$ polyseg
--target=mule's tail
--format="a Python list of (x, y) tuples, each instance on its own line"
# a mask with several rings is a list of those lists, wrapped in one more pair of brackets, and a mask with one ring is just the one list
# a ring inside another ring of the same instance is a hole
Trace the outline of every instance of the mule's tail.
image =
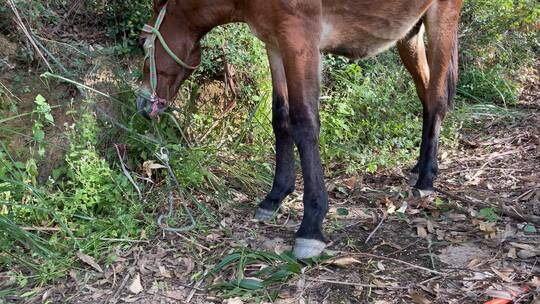
[(456, 95), (456, 91), (458, 79), (458, 57), (459, 43), (457, 35), (457, 31), (453, 39), (453, 44), (451, 52), (451, 59), (448, 70), (447, 85), (448, 108), (452, 108), (455, 95)]

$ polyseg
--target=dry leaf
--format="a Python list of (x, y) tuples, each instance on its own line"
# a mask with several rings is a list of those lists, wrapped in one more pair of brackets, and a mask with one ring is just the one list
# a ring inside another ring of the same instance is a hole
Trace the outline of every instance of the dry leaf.
[(507, 257), (514, 259), (517, 259), (517, 253), (516, 248), (512, 247), (508, 250)]
[(410, 296), (415, 304), (431, 304), (432, 302), (425, 297), (420, 293), (416, 291), (412, 291), (410, 294)]
[(89, 265), (93, 268), (99, 272), (103, 272), (102, 268), (97, 264), (93, 258), (79, 251), (78, 253), (77, 251), (77, 257), (83, 262)]
[(419, 226), (415, 227), (417, 228), (417, 234), (419, 237), (426, 238), (428, 234), (426, 228), (423, 226)]
[(514, 282), (513, 281), (510, 277), (510, 276), (513, 272), (513, 270), (511, 269), (506, 269), (498, 270), (492, 267), (491, 266), (492, 271), (504, 281), (508, 283)]
[(153, 160), (148, 160), (143, 163), (143, 170), (145, 174), (146, 177), (151, 178), (152, 176), (152, 170), (161, 169), (166, 168), (166, 167), (160, 164), (155, 163)]
[(484, 260), (485, 259), (475, 258), (468, 263), (467, 268), (472, 269), (476, 268), (483, 264)]
[(331, 261), (330, 264), (333, 265), (340, 267), (345, 268), (351, 265), (362, 263), (356, 259), (352, 257), (343, 257)]
[(189, 258), (182, 258), (182, 262), (183, 262), (186, 268), (186, 271), (184, 273), (185, 276), (187, 276), (193, 271), (195, 267), (195, 263)]
[(172, 275), (170, 273), (164, 266), (160, 265), (159, 266), (159, 272), (162, 277), (168, 278), (172, 278)]
[(143, 285), (142, 287), (140, 276), (138, 272), (133, 279), (131, 283), (128, 288), (130, 292), (134, 294), (138, 294), (143, 291)]
[(383, 271), (385, 271), (385, 267), (382, 261), (378, 261), (377, 264), (377, 266), (378, 270)]
[(534, 276), (536, 277), (533, 277), (529, 283), (530, 284), (535, 287), (538, 288), (540, 288), (540, 277), (538, 276)]
[(225, 304), (244, 304), (243, 300), (239, 297), (235, 297), (237, 298), (232, 298), (224, 300), (222, 303)]
[(495, 227), (495, 223), (480, 222), (479, 225), (479, 229), (483, 232), (485, 233), (485, 237), (488, 238), (494, 238), (496, 235), (497, 231)]
[(343, 181), (343, 184), (348, 188), (351, 190), (354, 190), (357, 184), (357, 176), (354, 176), (350, 178)]
[(167, 291), (166, 295), (170, 298), (179, 301), (184, 301), (186, 297), (186, 295), (184, 291), (178, 290), (174, 290), (176, 291)]

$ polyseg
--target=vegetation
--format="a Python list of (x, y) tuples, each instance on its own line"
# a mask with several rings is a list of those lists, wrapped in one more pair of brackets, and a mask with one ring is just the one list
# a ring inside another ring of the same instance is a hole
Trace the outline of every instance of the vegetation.
[[(74, 11), (72, 1), (37, 1), (17, 2), (19, 11), (34, 30), (34, 37), (50, 52), (53, 69), (64, 76), (93, 87), (101, 93), (84, 89), (84, 98), (66, 97), (58, 92), (59, 80), (38, 76), (45, 71), (36, 52), (12, 22), (12, 10), (0, 6), (0, 33), (19, 46), (11, 61), (16, 63), (16, 70), (0, 55), (0, 269), (11, 269), (12, 277), (21, 286), (59, 280), (78, 262), (77, 252), (112, 262), (117, 251), (129, 247), (133, 241), (146, 240), (156, 232), (155, 219), (164, 206), (155, 194), (142, 201), (120, 165), (114, 144), (118, 143), (130, 154), (125, 163), (135, 174), (135, 182), (145, 195), (168, 180), (168, 173), (159, 167), (156, 155), (162, 147), (168, 148), (172, 168), (184, 192), (197, 208), (197, 232), (205, 234), (210, 226), (220, 222), (218, 213), (230, 205), (236, 190), (260, 198), (272, 183), (272, 171), (271, 86), (264, 47), (243, 25), (229, 25), (216, 29), (205, 39), (202, 66), (183, 87), (176, 102), (179, 111), (167, 115), (159, 122), (145, 120), (135, 114), (134, 96), (140, 75), (140, 51), (135, 47), (139, 29), (149, 16), (151, 1), (79, 1)], [(371, 172), (397, 164), (411, 164), (416, 157), (421, 131), (421, 108), (412, 82), (394, 50), (374, 58), (356, 62), (333, 56), (325, 56), (321, 117), (322, 121), (321, 144), (327, 176), (358, 172)], [(455, 109), (445, 126), (443, 142), (448, 145), (455, 144), (460, 128), (480, 115), (510, 115), (507, 106), (517, 103), (525, 75), (529, 74), (540, 47), (537, 29), (540, 11), (536, 0), (468, 0), (465, 5), (461, 35), (461, 77)], [(263, 260), (274, 265), (258, 275), (262, 281), (245, 280), (242, 276), (237, 281), (214, 286), (230, 296), (247, 289), (253, 292), (300, 273), (300, 265), (288, 256), (248, 252), (240, 249), (220, 267), (240, 262), (244, 264)], [(234, 68), (234, 97), (223, 98), (224, 65)], [(51, 154), (62, 154), (62, 160), (42, 176)], [(92, 32), (76, 31), (77, 36), (61, 36), (62, 30), (93, 28)], [(173, 222), (180, 225), (187, 221), (186, 213), (179, 210)], [(196, 204), (198, 194), (210, 197), (211, 205)], [(108, 118), (95, 111), (95, 106), (108, 109)], [(115, 121), (127, 127), (128, 131), (118, 127)], [(232, 104), (234, 109), (221, 115)], [(151, 177), (154, 183), (144, 182)]]

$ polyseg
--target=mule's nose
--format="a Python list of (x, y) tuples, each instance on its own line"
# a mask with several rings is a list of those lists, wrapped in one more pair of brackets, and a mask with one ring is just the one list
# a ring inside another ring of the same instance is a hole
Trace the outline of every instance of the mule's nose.
[(150, 119), (151, 107), (150, 103), (148, 99), (142, 96), (137, 96), (136, 102), (137, 106), (138, 113), (145, 117), (145, 118)]

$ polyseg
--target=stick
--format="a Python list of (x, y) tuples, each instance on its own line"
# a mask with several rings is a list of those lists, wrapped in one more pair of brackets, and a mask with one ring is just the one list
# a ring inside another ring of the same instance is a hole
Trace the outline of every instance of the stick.
[(177, 232), (175, 232), (176, 235), (189, 242), (193, 244), (198, 247), (202, 248), (204, 250), (209, 252), (212, 251), (211, 249), (202, 245), (197, 242), (192, 240)]
[(138, 194), (139, 198), (140, 201), (144, 202), (144, 200), (141, 191), (138, 186), (133, 179), (130, 174), (125, 165), (121, 155), (120, 150), (117, 144), (113, 145), (115, 146), (119, 159), (124, 175), (128, 178), (129, 182), (133, 185), (136, 190)]
[(46, 64), (49, 71), (54, 72), (52, 68), (40, 49), (36, 44), (30, 32), (26, 27), (23, 22), (22, 19), (19, 14), (16, 5), (13, 0), (8, 0), (9, 5), (15, 16), (14, 20), (21, 29), (27, 38), (38, 54)]
[(364, 243), (365, 244), (367, 244), (372, 237), (382, 225), (384, 221), (386, 218), (386, 213), (384, 213), (382, 218), (381, 219), (379, 223), (375, 228), (368, 236)]
[(206, 273), (203, 277), (203, 279), (199, 280), (192, 289), (190, 293), (186, 299), (186, 303), (190, 303), (196, 291), (200, 289), (199, 288), (203, 281), (206, 276)]
[(355, 286), (367, 288), (386, 289), (409, 289), (409, 287), (397, 286), (379, 286), (371, 284), (358, 283), (352, 282), (338, 281), (322, 279), (307, 278), (308, 281), (319, 282), (332, 284), (350, 286)]
[(371, 257), (371, 258), (387, 260), (406, 265), (410, 267), (425, 271), (431, 273), (436, 274), (442, 276), (447, 276), (447, 274), (421, 266), (416, 265), (408, 262), (403, 261), (398, 259), (382, 256), (366, 253), (350, 253), (350, 255), (355, 255), (360, 256)]
[[(522, 212), (517, 212), (515, 207), (508, 207), (503, 204), (505, 203), (501, 201), (499, 206), (501, 213), (507, 216), (521, 221), (525, 221), (536, 224), (536, 225), (540, 225), (540, 216), (530, 215), (525, 214)], [(474, 202), (471, 200), (450, 192), (444, 190), (439, 188), (435, 188), (435, 192), (436, 191), (452, 199), (457, 200), (470, 205), (475, 205), (479, 206), (483, 208), (490, 208), (494, 206), (480, 202)]]

